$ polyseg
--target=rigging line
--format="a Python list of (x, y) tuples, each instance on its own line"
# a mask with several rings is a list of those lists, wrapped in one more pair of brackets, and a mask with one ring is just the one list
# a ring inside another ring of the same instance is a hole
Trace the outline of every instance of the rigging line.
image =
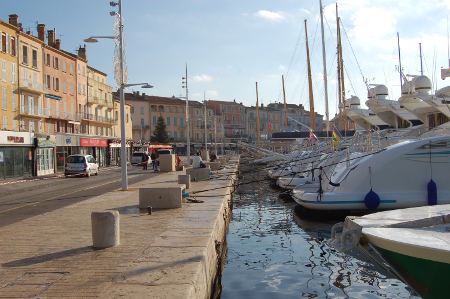
[(348, 72), (347, 71), (346, 67), (343, 64), (344, 71), (346, 75), (346, 77), (350, 83), (351, 86), (355, 95), (358, 96), (354, 87), (352, 81)]
[(357, 58), (354, 50), (348, 36), (344, 25), (342, 19), (340, 19), (340, 23), (342, 27), (344, 30), (344, 34), (349, 44), (353, 55), (355, 59), (359, 70), (364, 84), (365, 86), (366, 84), (364, 79), (365, 77), (362, 70), (358, 60)]
[(302, 38), (302, 32), (303, 28), (304, 27), (300, 26), (299, 34), (298, 35), (295, 46), (289, 62), (287, 71), (285, 77), (285, 81), (287, 81), (292, 65), (293, 65), (300, 42), (301, 36)]

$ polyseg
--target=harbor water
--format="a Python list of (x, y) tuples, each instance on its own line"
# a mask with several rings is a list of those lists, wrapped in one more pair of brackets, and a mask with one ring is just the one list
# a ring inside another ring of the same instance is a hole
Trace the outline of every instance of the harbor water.
[(227, 236), (228, 248), (225, 266), (221, 279), (221, 299), (234, 298), (355, 298), (416, 298), (408, 286), (385, 271), (381, 267), (376, 266), (356, 249), (349, 253), (345, 253), (338, 251), (327, 244), (332, 226), (337, 220), (308, 221), (300, 218), (295, 212), (295, 202), (284, 196), (280, 196), (281, 191), (272, 188), (263, 171), (251, 173), (243, 160), (239, 185), (233, 198), (232, 218)]

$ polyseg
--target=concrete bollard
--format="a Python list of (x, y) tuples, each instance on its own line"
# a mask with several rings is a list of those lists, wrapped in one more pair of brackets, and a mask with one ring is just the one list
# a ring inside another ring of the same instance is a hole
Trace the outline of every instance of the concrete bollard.
[(209, 166), (206, 168), (187, 168), (186, 170), (186, 174), (189, 174), (191, 178), (191, 180), (196, 182), (210, 179), (210, 174), (211, 168), (210, 170)]
[(101, 249), (116, 246), (120, 244), (120, 216), (118, 211), (104, 211), (102, 212), (92, 212), (91, 215), (92, 232), (93, 246), (94, 248)]
[(184, 175), (178, 175), (178, 184), (185, 184), (187, 190), (188, 189), (190, 188), (190, 175), (188, 174)]
[(175, 187), (160, 187), (162, 188), (155, 187), (139, 188), (139, 209), (146, 209), (149, 205), (154, 209), (166, 209), (181, 208), (182, 194), (182, 190), (186, 187), (182, 186)]

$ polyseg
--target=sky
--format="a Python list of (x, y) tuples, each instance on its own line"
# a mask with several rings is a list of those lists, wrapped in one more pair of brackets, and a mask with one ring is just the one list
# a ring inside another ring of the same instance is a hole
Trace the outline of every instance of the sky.
[[(125, 49), (129, 83), (149, 82), (155, 88), (140, 90), (148, 94), (162, 96), (185, 96), (181, 80), (188, 65), (189, 98), (193, 100), (214, 99), (241, 102), (247, 106), (256, 104), (255, 82), (258, 82), (259, 102), (265, 105), (283, 100), (281, 75), (285, 76), (287, 103), (302, 104), (309, 110), (308, 82), (307, 77), (304, 20), (307, 19), (315, 111), (324, 114), (325, 108), (319, 9), (319, 0), (247, 0), (243, 1), (179, 0), (156, 1), (146, 0), (122, 0), (122, 9), (126, 45)], [(440, 77), (440, 69), (449, 67), (448, 46), (448, 15), (450, 11), (450, 0), (429, 0), (423, 1), (401, 0), (339, 0), (338, 5), (341, 24), (346, 96), (355, 95), (359, 97), (363, 106), (367, 98), (366, 84), (384, 84), (389, 88), (389, 99), (397, 100), (400, 95), (400, 81), (398, 67), (397, 31), (400, 36), (402, 66), (405, 74), (420, 75), (419, 43), (422, 43), (423, 71), (432, 81), (435, 89), (449, 85), (450, 78), (443, 82)], [(114, 19), (108, 14), (112, 9), (106, 0), (79, 0), (75, 1), (47, 0), (1, 0), (0, 18), (7, 21), (9, 14), (16, 13), (25, 30), (31, 30), (36, 35), (36, 23), (45, 23), (47, 30), (55, 28), (64, 50), (74, 52), (90, 35), (112, 35)], [(323, 0), (325, 20), (324, 25), (330, 119), (334, 116), (337, 109), (336, 30), (336, 1)], [(116, 88), (113, 69), (114, 44), (110, 39), (86, 45), (89, 65), (108, 73), (108, 82)], [(128, 89), (129, 93), (140, 89)]]

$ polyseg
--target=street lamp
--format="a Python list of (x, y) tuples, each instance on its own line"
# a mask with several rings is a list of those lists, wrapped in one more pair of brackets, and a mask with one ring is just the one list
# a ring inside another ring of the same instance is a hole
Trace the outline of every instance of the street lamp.
[(118, 0), (118, 2), (111, 1), (110, 4), (111, 7), (118, 6), (118, 12), (112, 11), (110, 13), (111, 16), (118, 15), (119, 17), (119, 36), (91, 36), (83, 41), (90, 43), (98, 42), (98, 39), (115, 39), (119, 38), (119, 45), (120, 77), (120, 105), (121, 135), (121, 162), (122, 184), (122, 190), (127, 192), (128, 188), (127, 166), (126, 151), (125, 121), (125, 106), (124, 89), (127, 87), (136, 86), (140, 86), (143, 88), (152, 88), (153, 86), (147, 83), (127, 84), (124, 83), (124, 76), (123, 41), (123, 28), (121, 10), (121, 0)]

